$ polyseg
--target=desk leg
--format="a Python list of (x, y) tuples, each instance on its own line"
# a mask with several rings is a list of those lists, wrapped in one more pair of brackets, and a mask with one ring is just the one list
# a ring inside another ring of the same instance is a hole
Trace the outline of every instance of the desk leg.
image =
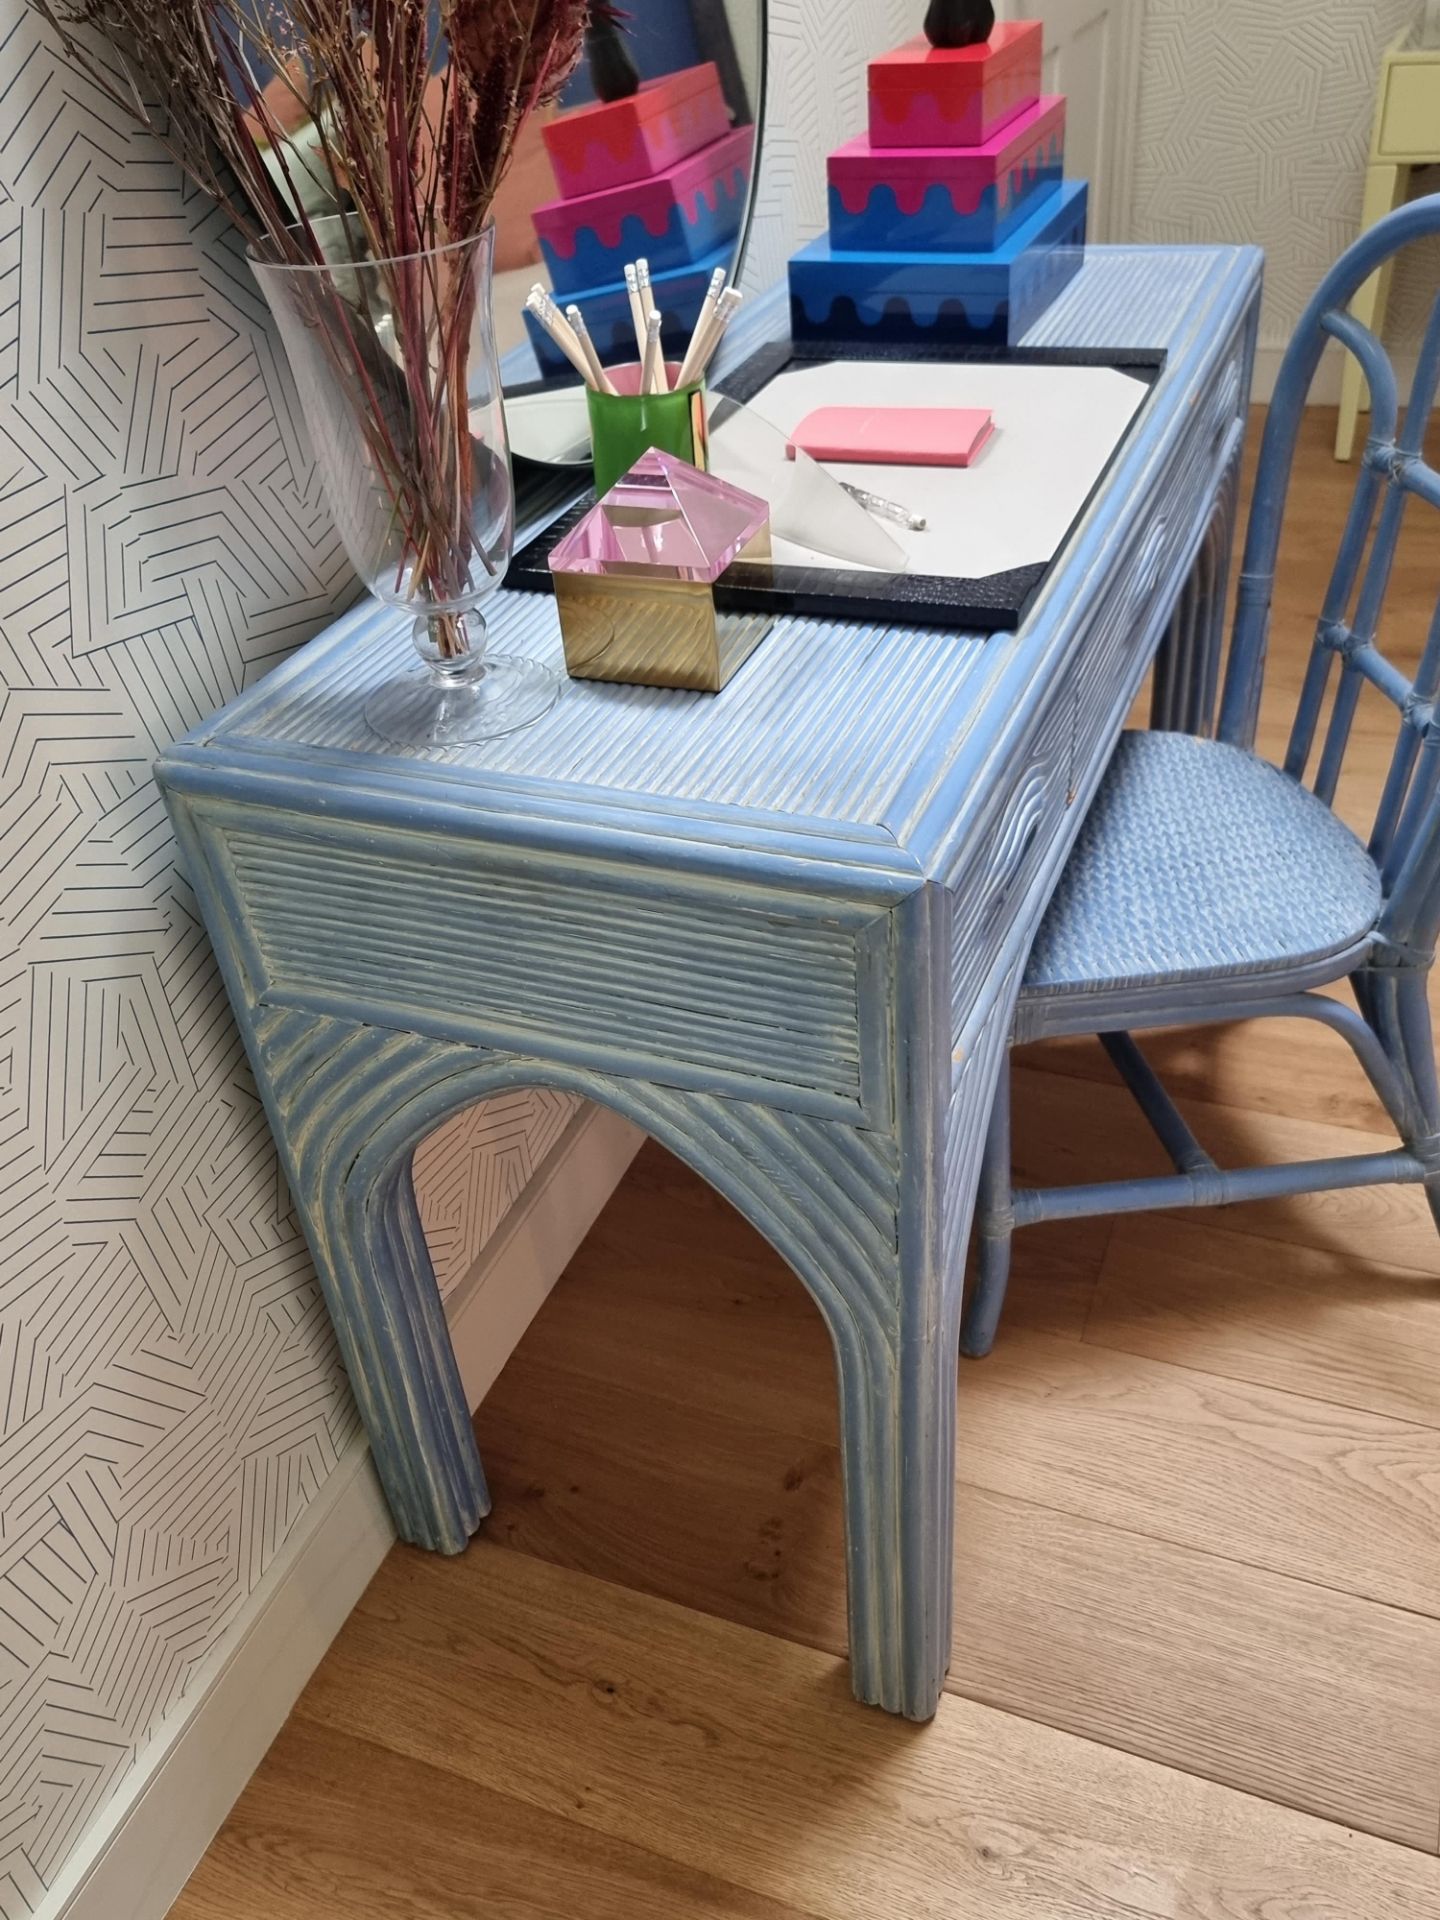
[(1234, 546), (1239, 494), (1240, 456), (1238, 449), (1222, 481), (1197, 558), (1184, 585), (1156, 659), (1150, 719), (1151, 728), (1209, 736), (1214, 730), (1231, 561)]
[(412, 1170), (415, 1149), (443, 1115), (469, 1101), (443, 1099), (445, 1078), (455, 1074), (455, 1050), (415, 1036), (306, 1013), (261, 1007), (251, 1013), (251, 1057), (392, 1516), (403, 1540), (443, 1553), (460, 1553), (490, 1507), (467, 1404), (414, 1194)]
[[(1409, 168), (1389, 164), (1372, 164), (1367, 168), (1361, 218), (1362, 233), (1374, 226), (1405, 199)], [(1347, 351), (1343, 360), (1341, 396), (1334, 453), (1337, 460), (1349, 460), (1353, 451), (1363, 378), (1359, 364)], [(1383, 328), (1392, 269), (1389, 263), (1364, 283), (1352, 301), (1351, 312), (1364, 325), (1379, 335)]]
[[(623, 1112), (712, 1182), (775, 1246), (811, 1292), (831, 1334), (837, 1358), (844, 1474), (852, 1680), (859, 1699), (920, 1720), (935, 1712), (949, 1648), (954, 1395), (959, 1307), (938, 1314), (929, 1296), (939, 1279), (929, 1226), (933, 1139), (907, 1156), (899, 1128), (870, 1129), (310, 1014), (263, 1008), (251, 1013), (251, 1055), (398, 1530), (410, 1542), (449, 1553), (462, 1550), (490, 1503), (414, 1197), (410, 1168), (417, 1144), (454, 1112), (504, 1088), (545, 1084), (566, 1088)], [(901, 1197), (921, 1196), (912, 1213)]]

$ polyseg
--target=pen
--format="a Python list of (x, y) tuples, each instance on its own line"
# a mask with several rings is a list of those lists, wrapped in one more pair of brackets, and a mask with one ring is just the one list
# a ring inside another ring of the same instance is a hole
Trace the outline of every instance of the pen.
[(840, 481), (842, 489), (874, 516), (903, 526), (912, 531), (925, 531), (928, 526), (928, 519), (900, 503), (850, 483)]

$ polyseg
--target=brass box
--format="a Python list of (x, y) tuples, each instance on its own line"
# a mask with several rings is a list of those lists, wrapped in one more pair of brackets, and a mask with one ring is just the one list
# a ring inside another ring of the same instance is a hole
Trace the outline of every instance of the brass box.
[[(612, 564), (604, 574), (557, 572), (553, 577), (567, 670), (570, 677), (711, 692), (719, 692), (769, 631), (775, 616), (769, 612), (740, 614), (717, 611), (711, 584), (660, 577), (643, 565)], [(770, 561), (770, 531), (766, 525), (741, 549), (733, 565)]]

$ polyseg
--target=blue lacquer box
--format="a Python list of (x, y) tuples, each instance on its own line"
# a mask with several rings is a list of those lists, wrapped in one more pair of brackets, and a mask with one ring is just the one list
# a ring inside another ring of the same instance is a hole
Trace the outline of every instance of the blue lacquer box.
[[(661, 343), (668, 358), (683, 358), (715, 267), (733, 264), (733, 245), (727, 242), (698, 259), (666, 272), (652, 273), (651, 284), (655, 304), (662, 316)], [(635, 361), (639, 355), (624, 278), (600, 285), (567, 290), (560, 297), (562, 304), (579, 304), (601, 360), (607, 364)], [(523, 316), (542, 374), (573, 374), (573, 368), (528, 310)]]
[(1015, 345), (1081, 265), (1088, 197), (1086, 182), (1065, 182), (1046, 192), (1033, 213), (994, 251), (944, 252), (839, 252), (824, 235), (793, 256), (790, 265), (792, 336), (797, 340), (880, 341), (909, 343)]

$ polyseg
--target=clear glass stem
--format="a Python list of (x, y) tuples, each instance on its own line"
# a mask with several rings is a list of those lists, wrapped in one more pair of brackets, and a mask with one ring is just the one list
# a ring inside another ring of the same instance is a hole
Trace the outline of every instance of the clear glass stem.
[(458, 685), (472, 682), (484, 673), (487, 633), (484, 616), (473, 609), (431, 611), (416, 620), (412, 633), (413, 645), (438, 685)]
[(537, 661), (489, 652), (486, 620), (477, 609), (430, 610), (415, 619), (410, 637), (424, 669), (377, 686), (366, 705), (366, 718), (378, 734), (400, 745), (443, 747), (492, 738), (533, 723), (555, 703), (561, 683), (554, 672)]

